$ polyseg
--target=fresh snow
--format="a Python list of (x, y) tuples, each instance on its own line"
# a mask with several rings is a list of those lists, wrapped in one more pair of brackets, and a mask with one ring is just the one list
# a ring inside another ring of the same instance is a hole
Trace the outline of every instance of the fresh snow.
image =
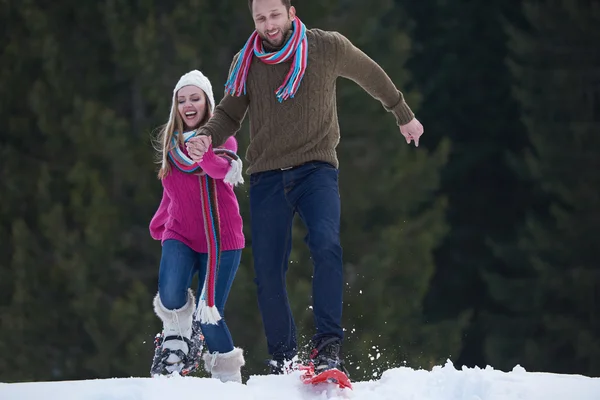
[(270, 400), (295, 400), (340, 399), (373, 400), (600, 400), (600, 379), (577, 375), (567, 375), (533, 372), (528, 372), (518, 366), (508, 373), (488, 367), (484, 369), (474, 368), (456, 369), (449, 360), (444, 366), (437, 366), (430, 371), (413, 369), (405, 367), (391, 369), (384, 372), (379, 380), (353, 383), (353, 390), (343, 390), (326, 385), (317, 387), (300, 383), (299, 372), (285, 376), (251, 376), (245, 384), (225, 383), (209, 378), (182, 377), (160, 378), (142, 378), (138, 377), (74, 381), (42, 382), (0, 383), (0, 400), (169, 400), (173, 399)]

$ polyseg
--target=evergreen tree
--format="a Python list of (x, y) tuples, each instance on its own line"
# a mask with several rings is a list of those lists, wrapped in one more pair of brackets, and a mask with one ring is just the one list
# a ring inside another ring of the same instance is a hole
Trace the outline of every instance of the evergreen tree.
[[(138, 173), (145, 160), (133, 149), (145, 146), (132, 133), (128, 123), (103, 103), (103, 94), (111, 82), (104, 71), (109, 68), (110, 57), (101, 51), (107, 44), (96, 9), (73, 3), (47, 10), (33, 2), (11, 3), (11, 10), (24, 26), (24, 40), (30, 51), (18, 55), (38, 68), (21, 72), (15, 66), (11, 80), (23, 76), (11, 98), (20, 107), (11, 113), (9, 121), (27, 120), (29, 124), (8, 126), (11, 136), (21, 138), (24, 149), (34, 155), (26, 170), (7, 164), (6, 175), (25, 183), (24, 202), (4, 219), (13, 227), (8, 269), (15, 271), (8, 291), (7, 306), (2, 309), (2, 331), (7, 333), (6, 348), (17, 356), (15, 360), (7, 360), (2, 369), (7, 379), (72, 379), (88, 376), (106, 377), (122, 374), (141, 365), (137, 356), (143, 349), (142, 327), (148, 326), (150, 313), (143, 312), (142, 304), (151, 300), (143, 284), (147, 255), (137, 236), (143, 227), (134, 221), (144, 207), (142, 194), (149, 179), (140, 178)], [(64, 28), (64, 21), (77, 19), (85, 31), (76, 36)], [(98, 51), (87, 51), (88, 45)]]
[(488, 315), (490, 330), (485, 347), (487, 359), (496, 367), (511, 368), (518, 363), (531, 370), (599, 376), (600, 372), (600, 323), (597, 317), (599, 304), (600, 272), (596, 230), (600, 223), (600, 200), (597, 189), (600, 185), (599, 162), (597, 156), (600, 150), (598, 103), (600, 99), (598, 76), (600, 56), (596, 50), (600, 37), (597, 26), (600, 21), (600, 7), (592, 1), (525, 1), (524, 11), (529, 25), (527, 30), (510, 27), (511, 68), (515, 81), (515, 96), (520, 103), (531, 146), (517, 165), (534, 184), (542, 200), (532, 209), (514, 245), (498, 246), (498, 254), (506, 261), (507, 269), (503, 274), (489, 273), (486, 279), (497, 308)]
[(432, 287), (427, 298), (426, 314), (431, 321), (458, 316), (471, 310), (471, 318), (461, 353), (453, 355), (455, 364), (485, 367), (487, 363), (482, 346), (486, 329), (480, 315), (492, 306), (483, 277), (484, 271), (502, 269), (502, 262), (495, 258), (490, 242), (494, 240), (509, 240), (515, 236), (515, 226), (523, 219), (523, 204), (529, 202), (528, 186), (520, 181), (507, 162), (508, 155), (523, 148), (527, 142), (524, 128), (518, 117), (518, 103), (510, 96), (511, 75), (504, 61), (507, 55), (506, 34), (503, 29), (506, 20), (518, 24), (520, 11), (513, 1), (493, 0), (484, 2), (431, 0), (427, 1), (402, 2), (416, 23), (411, 35), (415, 55), (407, 63), (414, 77), (413, 82), (424, 98), (419, 113), (423, 121), (428, 139), (423, 142), (427, 146), (449, 138), (452, 149), (447, 165), (443, 168), (439, 194), (448, 198), (447, 219), (450, 230), (435, 253), (436, 272)]

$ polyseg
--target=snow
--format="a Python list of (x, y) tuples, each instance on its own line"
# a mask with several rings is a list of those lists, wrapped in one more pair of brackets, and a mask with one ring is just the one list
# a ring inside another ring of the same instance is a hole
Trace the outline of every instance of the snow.
[(299, 379), (299, 372), (285, 376), (251, 376), (245, 384), (225, 383), (209, 378), (182, 377), (160, 378), (141, 378), (137, 377), (74, 381), (44, 382), (0, 383), (0, 400), (76, 400), (158, 400), (181, 399), (213, 399), (232, 400), (244, 399), (271, 400), (319, 400), (323, 399), (366, 400), (585, 400), (600, 400), (600, 379), (577, 375), (564, 375), (547, 373), (529, 372), (518, 366), (508, 373), (488, 367), (484, 369), (474, 368), (456, 369), (449, 360), (444, 366), (434, 367), (431, 371), (410, 369), (405, 367), (386, 370), (378, 381), (354, 382), (352, 391), (326, 386), (311, 386), (302, 384)]

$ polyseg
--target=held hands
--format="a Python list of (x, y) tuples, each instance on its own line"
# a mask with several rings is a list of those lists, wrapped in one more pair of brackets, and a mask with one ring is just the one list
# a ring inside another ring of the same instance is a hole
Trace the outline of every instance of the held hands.
[(409, 145), (413, 139), (416, 148), (419, 144), (419, 137), (423, 134), (424, 130), (422, 124), (414, 117), (410, 122), (404, 125), (400, 126), (400, 130), (402, 134), (405, 138)]
[(202, 135), (200, 136), (196, 136), (192, 138), (186, 143), (186, 147), (188, 154), (192, 160), (196, 163), (198, 163), (202, 161), (204, 155), (208, 150), (212, 142), (212, 138), (209, 136)]

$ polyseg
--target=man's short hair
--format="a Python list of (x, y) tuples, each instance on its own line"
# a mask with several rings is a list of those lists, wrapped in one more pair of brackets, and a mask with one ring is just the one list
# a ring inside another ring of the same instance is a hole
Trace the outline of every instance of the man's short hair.
[[(289, 10), (291, 6), (291, 0), (281, 0), (282, 4), (287, 8), (285, 9), (289, 11)], [(250, 11), (252, 12), (252, 10), (253, 0), (248, 0), (248, 3)]]

